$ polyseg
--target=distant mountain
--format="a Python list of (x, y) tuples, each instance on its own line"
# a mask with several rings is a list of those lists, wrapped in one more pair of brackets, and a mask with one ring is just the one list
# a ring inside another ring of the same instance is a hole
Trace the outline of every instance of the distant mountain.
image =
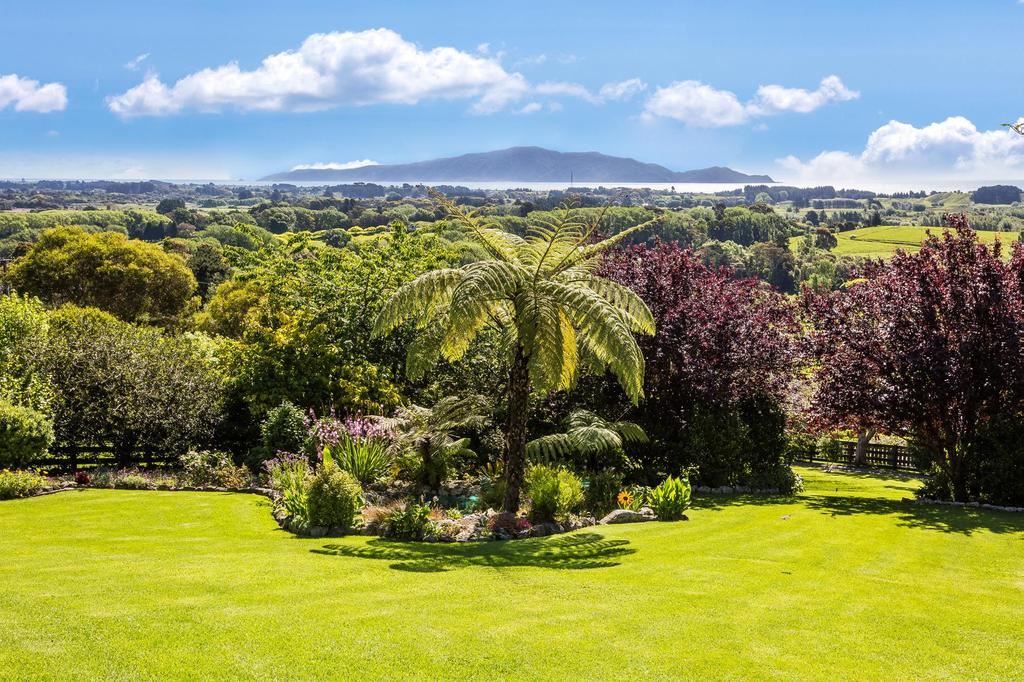
[(299, 169), (270, 175), (261, 179), (267, 181), (287, 181), (327, 182), (350, 181), (383, 182), (450, 182), (457, 181), (496, 182), (500, 181), (519, 182), (590, 182), (612, 183), (616, 182), (687, 183), (768, 183), (775, 182), (768, 175), (749, 175), (724, 167), (717, 167), (677, 172), (656, 164), (645, 163), (629, 158), (610, 156), (595, 152), (559, 152), (538, 147), (513, 147), (507, 149), (404, 164), (374, 165), (348, 169)]

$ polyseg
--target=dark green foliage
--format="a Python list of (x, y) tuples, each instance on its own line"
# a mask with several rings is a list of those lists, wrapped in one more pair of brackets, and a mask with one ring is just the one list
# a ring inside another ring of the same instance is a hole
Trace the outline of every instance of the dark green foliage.
[(223, 380), (215, 359), (217, 345), (201, 335), (172, 335), (156, 328), (131, 325), (98, 310), (66, 306), (50, 315), (49, 345), (41, 361), (54, 389), (52, 409), (58, 444), (111, 446), (123, 459), (143, 448), (168, 455), (181, 454), (207, 441), (220, 418)]
[(277, 407), (270, 410), (261, 424), (260, 430), (264, 448), (268, 449), (272, 454), (278, 452), (299, 453), (303, 451), (308, 437), (308, 430), (304, 413), (292, 403), (285, 401)]
[(584, 508), (597, 517), (602, 517), (618, 507), (617, 497), (622, 488), (623, 479), (622, 475), (614, 471), (603, 471), (590, 475), (586, 483), (586, 488), (584, 498)]
[(23, 407), (0, 401), (0, 468), (17, 467), (25, 466), (44, 456), (54, 440), (53, 422), (44, 414), (29, 407)]
[(308, 522), (312, 526), (351, 528), (356, 514), (362, 503), (362, 491), (358, 481), (350, 474), (331, 464), (320, 467), (309, 486), (307, 501)]

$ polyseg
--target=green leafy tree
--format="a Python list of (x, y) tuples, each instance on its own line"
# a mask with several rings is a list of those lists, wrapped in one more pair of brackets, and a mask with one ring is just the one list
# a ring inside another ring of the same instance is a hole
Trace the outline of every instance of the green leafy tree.
[(584, 223), (570, 207), (563, 208), (555, 220), (531, 224), (525, 238), (502, 231), (435, 193), (438, 202), (486, 252), (488, 258), (456, 268), (445, 268), (428, 272), (398, 290), (376, 318), (374, 333), (380, 337), (410, 321), (421, 332), (408, 349), (406, 370), (411, 379), (421, 378), (441, 357), (457, 362), (486, 327), (495, 327), (503, 337), (502, 351), (509, 357), (510, 367), (505, 393), (507, 408), (505, 428), (505, 495), (502, 508), (507, 512), (517, 512), (526, 462), (527, 414), (531, 389), (541, 395), (572, 387), (582, 366), (611, 370), (634, 403), (642, 397), (644, 359), (632, 333), (654, 334), (654, 318), (644, 302), (628, 288), (594, 274), (602, 253), (631, 234), (651, 226), (658, 218), (617, 233), (613, 238), (596, 241), (602, 215)]
[(46, 231), (28, 253), (11, 267), (9, 277), (11, 283), (18, 292), (36, 296), (52, 306), (70, 303), (105, 310), (126, 321), (174, 322), (185, 310), (197, 287), (196, 279), (181, 257), (167, 252), (157, 245), (128, 239), (125, 235), (113, 232), (90, 233), (78, 227), (60, 227)]

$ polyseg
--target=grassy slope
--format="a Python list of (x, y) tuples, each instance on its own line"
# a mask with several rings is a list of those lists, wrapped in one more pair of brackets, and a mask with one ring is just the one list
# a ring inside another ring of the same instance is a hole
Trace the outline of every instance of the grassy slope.
[(397, 544), (368, 538), (296, 539), (276, 529), (263, 499), (244, 494), (84, 491), (0, 504), (0, 668), (6, 678), (241, 678), (486, 679), (843, 678), (1020, 679), (1024, 674), (1020, 614), (1024, 604), (1024, 516), (900, 503), (914, 484), (898, 480), (806, 470), (808, 493), (796, 500), (725, 498), (698, 500), (689, 522), (622, 526), (539, 540), (464, 546)]
[[(835, 234), (839, 243), (831, 252), (837, 255), (844, 255), (868, 257), (888, 257), (900, 249), (910, 252), (916, 252), (929, 231), (933, 234), (941, 236), (944, 228), (938, 227), (879, 226), (859, 229)], [(999, 239), (1009, 251), (1009, 247), (1017, 238), (1017, 233), (987, 231), (978, 231), (982, 243), (991, 243)], [(795, 249), (803, 237), (794, 237), (790, 239), (790, 248)]]

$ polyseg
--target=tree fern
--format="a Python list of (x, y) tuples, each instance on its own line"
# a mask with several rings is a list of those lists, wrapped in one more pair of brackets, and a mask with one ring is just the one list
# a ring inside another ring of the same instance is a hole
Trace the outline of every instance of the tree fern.
[(530, 391), (541, 394), (572, 388), (582, 366), (612, 372), (634, 404), (643, 397), (644, 360), (633, 333), (654, 334), (654, 317), (642, 300), (628, 289), (595, 275), (601, 253), (631, 235), (656, 224), (660, 217), (628, 229), (602, 241), (595, 241), (603, 211), (592, 221), (568, 205), (561, 208), (554, 220), (531, 222), (525, 238), (507, 233), (435, 192), (432, 196), (488, 258), (458, 268), (429, 272), (398, 290), (374, 321), (374, 334), (380, 336), (410, 322), (422, 333), (408, 349), (407, 372), (412, 379), (420, 378), (442, 357), (452, 362), (461, 358), (484, 329), (495, 329), (504, 340), (512, 363), (507, 390), (509, 420), (506, 426), (506, 511), (516, 511), (526, 457), (525, 414)]

